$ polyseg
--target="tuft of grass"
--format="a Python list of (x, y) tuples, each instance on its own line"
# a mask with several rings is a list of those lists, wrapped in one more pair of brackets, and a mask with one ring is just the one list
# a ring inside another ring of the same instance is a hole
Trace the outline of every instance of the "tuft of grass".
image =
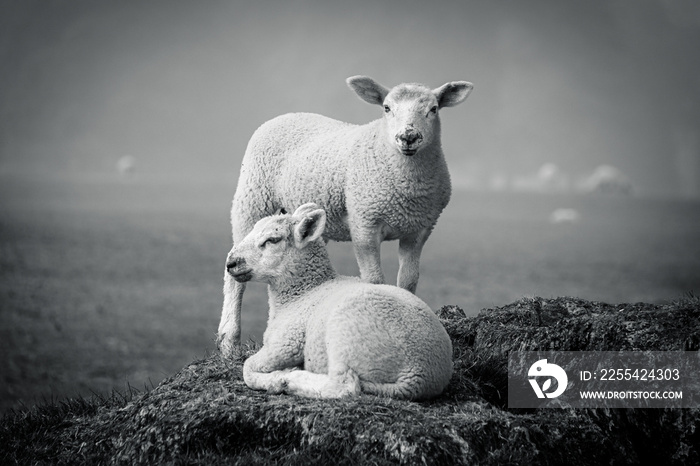
[(30, 408), (9, 410), (2, 418), (0, 425), (0, 464), (56, 463), (56, 453), (65, 448), (61, 437), (55, 434), (74, 424), (75, 419), (90, 419), (96, 416), (101, 411), (113, 409), (119, 409), (142, 394), (139, 390), (129, 386), (127, 391), (123, 393), (115, 390), (108, 396), (96, 394), (89, 398), (81, 397), (62, 400), (51, 400)]
[(505, 407), (508, 350), (525, 349), (585, 350), (590, 349), (699, 349), (695, 337), (700, 331), (699, 306), (633, 304), (611, 305), (572, 298), (528, 298), (469, 317), (458, 306), (445, 306), (437, 312), (454, 343), (455, 374), (445, 393), (432, 401), (417, 403), (365, 395), (343, 400), (317, 400), (252, 391), (242, 381), (242, 362), (259, 348), (253, 344), (245, 345), (234, 358), (224, 359), (217, 352), (190, 364), (152, 390), (46, 404), (26, 411), (15, 411), (4, 417), (0, 425), (0, 463), (141, 464), (168, 463), (205, 464), (541, 464), (696, 464), (700, 459), (700, 409), (618, 409), (578, 410), (571, 409), (509, 410)]
[(694, 290), (690, 290), (685, 293), (679, 298), (673, 301), (673, 304), (678, 307), (686, 307), (695, 308), (700, 307), (700, 296)]

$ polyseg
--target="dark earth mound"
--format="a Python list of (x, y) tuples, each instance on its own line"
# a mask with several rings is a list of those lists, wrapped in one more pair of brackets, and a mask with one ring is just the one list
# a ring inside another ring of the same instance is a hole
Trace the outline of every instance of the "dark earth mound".
[(248, 348), (236, 359), (224, 360), (217, 354), (191, 364), (149, 392), (102, 398), (70, 400), (5, 415), (0, 426), (0, 464), (92, 464), (96, 463), (129, 464), (177, 463), (188, 464), (387, 464), (394, 463), (417, 464), (700, 464), (700, 409), (569, 409), (507, 410), (506, 405), (508, 352), (518, 350), (674, 350), (697, 351), (700, 347), (700, 300), (692, 296), (669, 305), (631, 304), (611, 305), (572, 298), (525, 298), (504, 307), (484, 310), (476, 317), (467, 317), (457, 306), (444, 306), (438, 313), (454, 342), (455, 374), (444, 395), (427, 403), (404, 402), (364, 395), (353, 399), (328, 401), (304, 399), (285, 395), (273, 396), (247, 389), (241, 378), (242, 361), (256, 349)]

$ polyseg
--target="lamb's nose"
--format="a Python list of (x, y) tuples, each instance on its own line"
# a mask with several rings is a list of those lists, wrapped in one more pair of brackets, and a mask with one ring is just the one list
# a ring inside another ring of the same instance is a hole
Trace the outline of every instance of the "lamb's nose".
[(398, 135), (398, 139), (402, 142), (409, 146), (421, 139), (422, 139), (422, 135), (418, 132), (414, 131), (408, 131), (408, 132)]
[(239, 265), (245, 262), (243, 258), (237, 257), (233, 257), (229, 256), (228, 258), (227, 256), (226, 268), (228, 272), (232, 274), (234, 269)]

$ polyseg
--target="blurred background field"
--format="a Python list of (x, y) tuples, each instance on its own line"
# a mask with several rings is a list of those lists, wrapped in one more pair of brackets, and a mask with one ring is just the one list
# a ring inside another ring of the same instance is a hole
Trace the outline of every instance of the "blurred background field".
[[(150, 386), (213, 349), (222, 298), (223, 261), (230, 247), (229, 208), (236, 181), (223, 175), (198, 178), (134, 175), (130, 177), (106, 176), (0, 177), (0, 351), (3, 363), (0, 379), (1, 409), (66, 397)], [(456, 191), (424, 250), (418, 295), (434, 308), (453, 303), (474, 314), (483, 308), (505, 305), (522, 296), (572, 296), (614, 303), (636, 301), (657, 303), (672, 300), (692, 290), (700, 291), (700, 202), (619, 196), (468, 191)], [(251, 284), (245, 297), (242, 338), (260, 341), (267, 317), (266, 289), (263, 285)], [(349, 243), (330, 243), (332, 261), (341, 274), (358, 274)], [(396, 241), (383, 244), (383, 265), (389, 281), (394, 282), (397, 269)], [(551, 223), (550, 214), (560, 208), (574, 209), (580, 217), (572, 222)]]

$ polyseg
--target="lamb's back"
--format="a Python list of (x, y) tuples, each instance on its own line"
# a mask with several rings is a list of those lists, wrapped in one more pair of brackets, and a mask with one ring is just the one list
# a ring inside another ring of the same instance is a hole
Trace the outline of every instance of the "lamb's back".
[(291, 113), (274, 118), (261, 126), (252, 136), (242, 165), (254, 167), (256, 172), (247, 177), (256, 181), (250, 185), (268, 192), (274, 203), (290, 211), (307, 202), (315, 202), (326, 210), (328, 222), (326, 236), (339, 240), (350, 240), (345, 220), (346, 213), (344, 188), (346, 181), (347, 161), (357, 138), (361, 137), (362, 127), (313, 113)]
[(410, 292), (394, 286), (369, 284), (353, 278), (340, 277), (312, 291), (306, 298), (315, 303), (307, 328), (305, 356), (311, 371), (324, 372), (327, 364), (326, 342), (332, 342), (336, 356), (348, 361), (361, 378), (380, 383), (393, 381), (401, 375), (412, 373), (419, 377), (423, 373), (435, 370), (451, 375), (451, 342), (444, 328), (435, 314), (424, 302)]

